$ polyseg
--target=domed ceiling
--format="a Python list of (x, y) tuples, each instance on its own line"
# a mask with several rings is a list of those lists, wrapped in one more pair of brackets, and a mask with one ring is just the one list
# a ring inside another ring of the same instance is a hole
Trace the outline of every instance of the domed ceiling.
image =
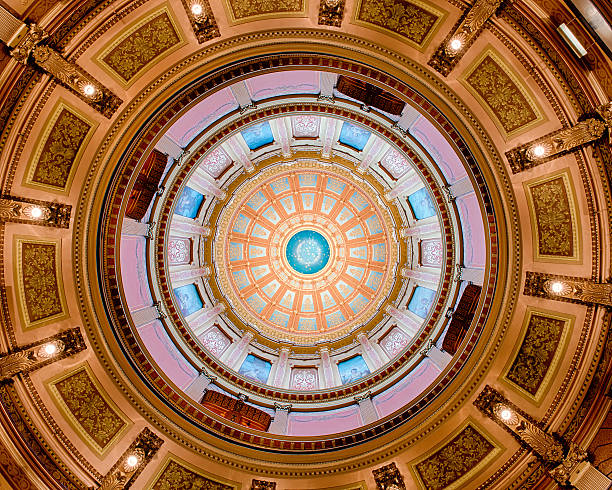
[[(425, 1), (345, 2), (148, 1), (120, 5), (110, 1), (80, 5), (13, 2), (1, 11), (2, 28), (2, 151), (3, 317), (5, 355), (0, 356), (0, 447), (19, 470), (0, 470), (9, 487), (26, 468), (22, 488), (178, 488), (328, 490), (432, 488), (552, 488), (554, 480), (585, 488), (604, 488), (607, 470), (599, 428), (609, 425), (610, 344), (609, 149), (609, 64), (605, 49), (592, 40), (586, 58), (576, 59), (555, 29), (562, 19), (583, 41), (591, 36), (562, 4)], [(47, 34), (20, 24), (37, 22)]]

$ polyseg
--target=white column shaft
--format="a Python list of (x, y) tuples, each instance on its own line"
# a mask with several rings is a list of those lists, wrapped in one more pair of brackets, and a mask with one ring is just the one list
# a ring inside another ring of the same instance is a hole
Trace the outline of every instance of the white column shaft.
[(141, 326), (145, 325), (159, 318), (159, 312), (156, 306), (150, 306), (134, 311), (130, 311), (132, 320), (137, 328)]
[(130, 218), (125, 217), (122, 224), (121, 233), (124, 235), (147, 236), (149, 227), (148, 223), (140, 222)]

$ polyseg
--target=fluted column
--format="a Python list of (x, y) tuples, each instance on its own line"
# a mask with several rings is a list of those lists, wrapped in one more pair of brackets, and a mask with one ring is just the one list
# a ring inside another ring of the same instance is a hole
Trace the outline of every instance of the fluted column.
[(425, 348), (421, 352), (421, 354), (425, 355), (440, 371), (444, 370), (453, 357), (450, 354), (441, 350), (436, 346), (432, 343), (431, 338)]
[(370, 341), (370, 340), (366, 334), (362, 333), (357, 334), (357, 339), (361, 345), (363, 354), (375, 369), (379, 368), (384, 364), (379, 354), (375, 349), (374, 345)]
[(321, 348), (320, 351), (321, 363), (323, 378), (322, 380), (326, 388), (327, 387), (331, 387), (336, 385), (333, 374), (330, 355), (328, 348)]
[(208, 178), (202, 173), (195, 172), (191, 177), (190, 184), (200, 188), (206, 195), (213, 196), (219, 199), (224, 199), (226, 194), (223, 190), (219, 188), (216, 182)]
[(249, 345), (252, 340), (254, 336), (251, 332), (246, 332), (241, 339), (237, 342), (232, 344), (222, 355), (220, 359), (221, 361), (226, 363), (230, 368), (235, 369), (239, 367), (237, 364), (240, 362), (247, 352), (249, 348)]
[(189, 324), (195, 336), (198, 336), (206, 330), (214, 321), (218, 316), (225, 311), (225, 307), (224, 303), (220, 302), (214, 306), (205, 308), (200, 311), (197, 316), (192, 319)]
[(155, 148), (161, 152), (167, 155), (176, 161), (180, 160), (183, 154), (183, 148), (166, 134), (164, 134), (155, 145)]
[(288, 416), (292, 407), (292, 404), (281, 404), (274, 402), (275, 411), (274, 420), (272, 421), (268, 430), (270, 433), (282, 435), (286, 435), (288, 427)]
[(289, 348), (281, 348), (276, 365), (276, 370), (274, 376), (273, 382), (273, 386), (281, 387), (285, 378), (287, 371), (288, 367), (288, 363), (290, 352)]
[(408, 334), (413, 337), (415, 336), (418, 330), (419, 325), (408, 315), (406, 309), (398, 309), (392, 306), (388, 305), (385, 310), (397, 323), (398, 326)]
[(372, 423), (379, 419), (379, 415), (374, 404), (373, 403), (370, 390), (365, 393), (354, 397), (354, 400), (358, 403), (362, 420), (364, 425)]
[(135, 327), (137, 328), (152, 322), (156, 320), (165, 316), (160, 309), (160, 303), (155, 303), (155, 304), (138, 310), (130, 311), (130, 314)]
[(128, 217), (125, 217), (122, 222), (121, 233), (124, 235), (141, 236), (145, 237), (149, 236), (150, 230), (150, 224), (148, 223), (138, 221)]
[(178, 287), (182, 283), (191, 283), (195, 280), (201, 277), (208, 277), (211, 275), (211, 271), (210, 267), (207, 266), (203, 267), (195, 267), (179, 270), (171, 270), (170, 274), (171, 280), (173, 287)]
[(183, 392), (199, 403), (201, 399), (208, 386), (216, 380), (216, 377), (209, 374), (203, 369), (199, 374)]

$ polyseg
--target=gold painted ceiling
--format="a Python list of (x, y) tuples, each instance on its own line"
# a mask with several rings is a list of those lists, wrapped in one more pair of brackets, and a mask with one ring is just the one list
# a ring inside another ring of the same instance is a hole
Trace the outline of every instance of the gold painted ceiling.
[[(609, 443), (612, 368), (610, 219), (612, 62), (605, 35), (612, 13), (606, 2), (570, 1), (460, 2), (453, 0), (316, 1), (156, 0), (71, 2), (0, 0), (0, 227), (2, 262), (0, 273), (0, 488), (184, 488), (308, 490), (534, 488), (606, 489), (611, 476)], [(246, 413), (273, 420), (267, 432), (240, 423)], [(207, 389), (232, 404), (209, 409), (200, 402)], [(583, 55), (561, 25), (567, 25), (587, 52)], [(461, 298), (480, 288), (469, 305)]]

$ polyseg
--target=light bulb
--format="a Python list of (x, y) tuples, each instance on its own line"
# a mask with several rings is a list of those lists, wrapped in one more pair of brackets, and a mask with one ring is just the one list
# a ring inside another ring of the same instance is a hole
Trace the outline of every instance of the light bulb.
[(84, 94), (89, 97), (94, 95), (96, 91), (95, 87), (91, 84), (87, 84), (82, 89)]
[(453, 51), (457, 51), (461, 49), (462, 45), (462, 44), (461, 40), (457, 39), (453, 39), (450, 44), (450, 46)]
[(558, 294), (562, 292), (563, 290), (563, 283), (559, 282), (560, 281), (556, 281), (551, 284), (551, 291), (556, 294)]
[(127, 457), (126, 461), (126, 465), (131, 468), (133, 468), (137, 465), (139, 461), (138, 457), (134, 455), (131, 455)]
[(39, 207), (33, 207), (30, 212), (32, 217), (32, 218), (37, 219), (41, 217), (43, 213), (43, 210)]
[(49, 357), (50, 356), (54, 355), (57, 351), (57, 347), (54, 343), (50, 343), (45, 345), (44, 349), (45, 355), (46, 353)]
[(508, 409), (503, 409), (500, 414), (500, 416), (502, 420), (506, 421), (510, 420), (512, 416), (512, 412)]
[(542, 145), (536, 145), (533, 150), (533, 154), (537, 157), (543, 157), (546, 151), (544, 146)]
[(202, 5), (198, 3), (194, 3), (191, 7), (191, 11), (193, 15), (198, 16), (202, 14), (203, 10)]

